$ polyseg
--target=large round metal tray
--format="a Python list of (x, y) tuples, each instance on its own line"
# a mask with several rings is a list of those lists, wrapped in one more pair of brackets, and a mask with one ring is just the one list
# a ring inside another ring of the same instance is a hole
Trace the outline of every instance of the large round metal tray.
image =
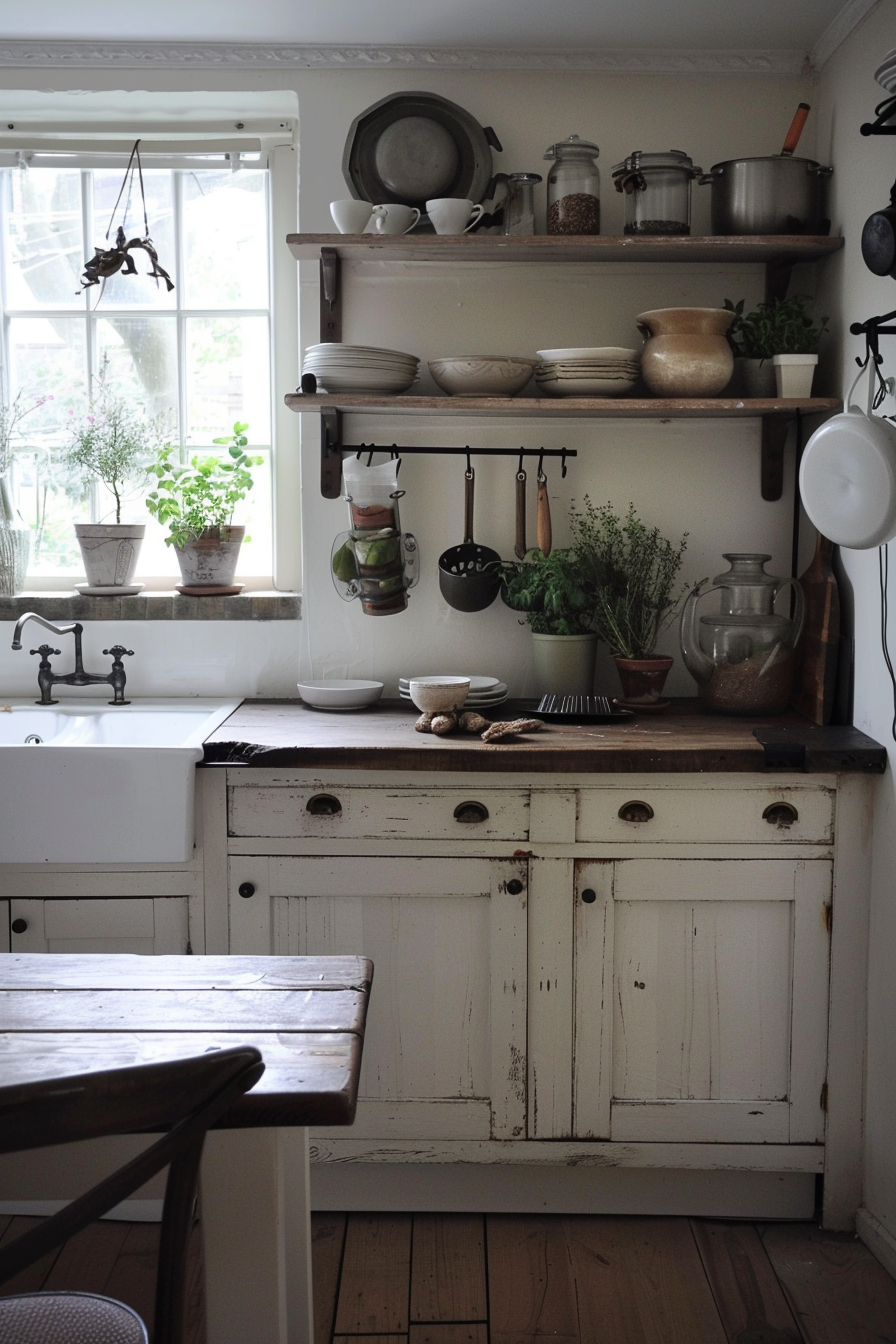
[(482, 128), (468, 112), (448, 100), (427, 92), (406, 92), (382, 98), (353, 121), (345, 145), (342, 167), (345, 179), (355, 198), (378, 204), (396, 201), (425, 211), (426, 200), (438, 197), (460, 197), (480, 203), (493, 174), (491, 148), (502, 149), (491, 127)]

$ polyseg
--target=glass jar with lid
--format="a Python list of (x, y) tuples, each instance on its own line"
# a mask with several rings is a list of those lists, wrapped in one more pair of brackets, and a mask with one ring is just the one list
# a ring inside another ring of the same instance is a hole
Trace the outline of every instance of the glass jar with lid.
[(509, 173), (507, 184), (507, 193), (503, 208), (503, 231), (505, 235), (535, 235), (535, 223), (534, 187), (543, 180), (539, 174), (524, 172)]
[(646, 153), (638, 150), (612, 169), (616, 190), (624, 194), (624, 234), (629, 235), (690, 235), (691, 182), (700, 175), (702, 171), (683, 151), (671, 150), (666, 152)]
[(596, 161), (600, 151), (596, 145), (582, 139), (577, 135), (570, 135), (567, 139), (550, 146), (544, 154), (545, 159), (555, 161), (547, 177), (547, 234), (586, 234), (595, 235), (600, 233), (600, 176)]

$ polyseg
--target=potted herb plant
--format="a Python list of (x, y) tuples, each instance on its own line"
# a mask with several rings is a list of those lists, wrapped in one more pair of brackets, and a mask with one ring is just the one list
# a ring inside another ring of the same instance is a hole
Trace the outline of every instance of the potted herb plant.
[(599, 636), (605, 641), (615, 661), (623, 692), (620, 704), (641, 710), (663, 708), (661, 694), (673, 658), (655, 653), (659, 636), (671, 621), (685, 587), (676, 592), (676, 582), (687, 543), (687, 532), (676, 544), (661, 535), (657, 527), (648, 527), (639, 517), (632, 503), (621, 518), (609, 503), (596, 507), (586, 494), (581, 510), (571, 509), (571, 526), (576, 550), (589, 555), (597, 576), (594, 624)]
[(811, 300), (804, 296), (790, 296), (759, 304), (752, 312), (744, 314), (744, 301), (725, 300), (725, 307), (736, 314), (728, 333), (734, 353), (743, 360), (745, 387), (748, 395), (759, 397), (810, 397), (821, 337), (827, 329), (827, 318), (815, 323), (811, 311)]
[(529, 550), (521, 563), (507, 563), (502, 568), (502, 599), (511, 609), (524, 613), (532, 632), (535, 673), (539, 693), (590, 694), (593, 689), (597, 639), (594, 622), (597, 599), (597, 575), (593, 558), (586, 548), (575, 544), (566, 549), (553, 549), (546, 555), (537, 547)]
[(114, 521), (75, 524), (75, 531), (80, 547), (87, 580), (86, 585), (79, 585), (79, 591), (93, 595), (139, 591), (141, 586), (132, 582), (145, 532), (145, 523), (122, 520), (124, 503), (146, 480), (149, 459), (157, 444), (160, 428), (124, 397), (113, 392), (108, 382), (108, 362), (104, 363), (96, 382), (97, 390), (91, 407), (75, 425), (71, 439), (63, 454), (64, 464), (77, 474), (81, 500), (88, 498), (95, 483), (105, 490), (113, 503)]
[(260, 465), (264, 459), (260, 455), (248, 453), (247, 423), (235, 422), (232, 435), (214, 439), (214, 443), (228, 446), (226, 455), (195, 455), (186, 463), (178, 462), (176, 448), (169, 444), (160, 449), (147, 470), (157, 483), (145, 501), (150, 514), (167, 528), (166, 544), (174, 547), (183, 581), (178, 590), (193, 595), (220, 595), (241, 591), (234, 581), (240, 548), (245, 536), (245, 526), (232, 523), (235, 507), (246, 498), (253, 486), (252, 467)]

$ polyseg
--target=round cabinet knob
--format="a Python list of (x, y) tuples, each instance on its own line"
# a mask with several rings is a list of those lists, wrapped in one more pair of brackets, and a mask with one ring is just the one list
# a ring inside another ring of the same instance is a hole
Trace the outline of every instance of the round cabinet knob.
[(455, 820), (462, 824), (479, 824), (489, 819), (489, 811), (485, 805), (477, 801), (467, 801), (460, 804), (455, 808), (453, 813)]
[(771, 825), (779, 827), (789, 827), (797, 821), (799, 816), (797, 809), (790, 803), (779, 801), (766, 807), (762, 815), (764, 820)]
[(254, 896), (256, 889), (255, 884), (251, 882), (243, 882), (238, 887), (238, 895), (246, 900)]
[(28, 928), (28, 921), (22, 918), (16, 918), (11, 923), (12, 932), (19, 934), (24, 933)]
[(594, 903), (597, 898), (595, 890), (590, 888), (585, 888), (581, 893), (581, 898), (584, 903)]
[(506, 884), (506, 890), (508, 894), (513, 895), (520, 894), (523, 890), (523, 882), (517, 879), (511, 879)]
[(310, 797), (306, 805), (306, 811), (313, 816), (333, 816), (341, 814), (342, 808), (340, 800), (332, 795), (320, 794)]
[(619, 818), (626, 822), (641, 824), (648, 822), (654, 817), (654, 812), (651, 806), (645, 802), (638, 800), (630, 800), (621, 806), (618, 813)]

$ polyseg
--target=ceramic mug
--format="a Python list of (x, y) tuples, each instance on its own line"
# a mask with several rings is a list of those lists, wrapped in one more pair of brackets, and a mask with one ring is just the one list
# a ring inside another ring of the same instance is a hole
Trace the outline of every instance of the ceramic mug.
[(380, 206), (374, 206), (369, 202), (351, 199), (331, 202), (329, 207), (332, 218), (340, 233), (347, 234), (362, 234), (373, 216), (379, 216), (384, 208)]
[(484, 212), (484, 207), (469, 200), (457, 198), (437, 198), (426, 202), (426, 212), (437, 234), (461, 234), (471, 229)]
[(387, 203), (377, 208), (385, 213), (377, 214), (374, 221), (375, 231), (380, 234), (398, 235), (407, 233), (413, 229), (419, 221), (421, 214), (420, 210), (398, 203)]

